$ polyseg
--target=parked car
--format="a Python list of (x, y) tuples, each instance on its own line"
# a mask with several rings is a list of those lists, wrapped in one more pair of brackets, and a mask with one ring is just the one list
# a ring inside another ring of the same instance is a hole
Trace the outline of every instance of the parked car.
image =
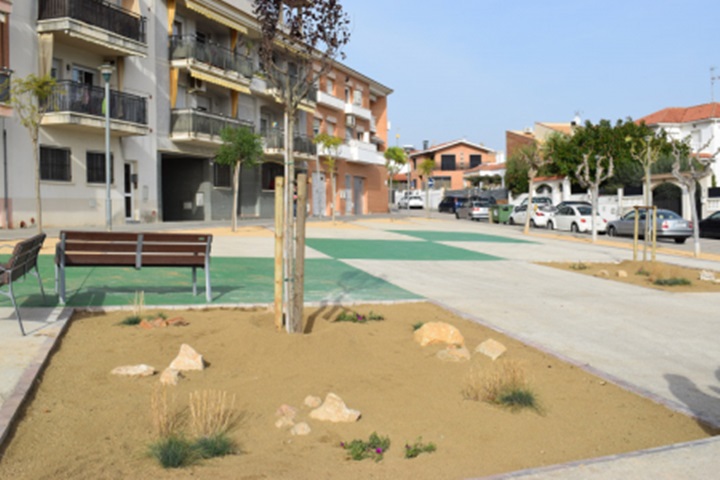
[(564, 206), (570, 205), (579, 206), (586, 206), (590, 207), (593, 205), (589, 202), (585, 201), (575, 201), (569, 200), (571, 201), (563, 201), (559, 203), (555, 206), (556, 210)]
[(712, 214), (699, 222), (699, 232), (701, 237), (714, 238), (720, 238), (720, 210)]
[[(553, 229), (564, 230), (574, 232), (592, 232), (592, 208), (586, 205), (566, 204), (557, 209), (552, 216), (547, 222), (547, 229)], [(602, 233), (606, 232), (607, 221), (598, 215), (595, 215), (595, 221), (596, 231)]]
[(420, 196), (416, 195), (411, 195), (402, 198), (399, 200), (398, 205), (399, 208), (406, 208), (408, 209), (413, 208), (417, 208), (422, 209), (424, 206), (424, 201)]
[[(533, 201), (535, 207), (532, 212), (530, 222), (530, 227), (546, 227), (548, 220), (554, 214), (554, 207), (550, 204), (545, 203), (537, 204)], [(508, 220), (508, 224), (524, 224), (526, 219), (527, 203), (514, 207)]]
[(471, 220), (489, 219), (489, 209), (497, 203), (493, 197), (472, 197), (456, 210), (456, 218), (467, 218)]
[[(676, 213), (670, 210), (658, 209), (657, 213), (656, 232), (657, 238), (664, 238), (673, 239), (676, 243), (681, 244), (693, 234), (692, 223), (684, 219)], [(634, 234), (634, 227), (636, 212), (634, 209), (620, 218), (609, 222), (607, 226), (607, 232), (608, 236), (618, 236), (622, 235), (631, 236)], [(645, 229), (646, 210), (638, 210), (639, 217), (638, 224), (639, 236), (643, 238), (643, 233)]]
[(450, 196), (445, 196), (441, 201), (438, 206), (438, 212), (456, 213), (457, 208), (467, 201), (466, 197)]

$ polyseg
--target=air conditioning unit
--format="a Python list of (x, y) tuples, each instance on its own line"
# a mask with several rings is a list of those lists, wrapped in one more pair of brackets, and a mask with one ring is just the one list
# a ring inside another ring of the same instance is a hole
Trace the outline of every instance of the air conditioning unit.
[(355, 127), (356, 123), (356, 119), (354, 115), (346, 115), (346, 126), (351, 127)]
[(207, 91), (206, 90), (206, 86), (204, 81), (194, 77), (192, 77), (191, 80), (191, 86), (189, 90), (190, 93), (203, 92)]

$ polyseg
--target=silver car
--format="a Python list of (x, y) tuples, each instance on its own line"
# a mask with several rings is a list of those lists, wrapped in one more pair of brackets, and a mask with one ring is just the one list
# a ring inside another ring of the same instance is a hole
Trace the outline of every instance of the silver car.
[(456, 219), (466, 218), (472, 220), (489, 219), (489, 209), (497, 203), (493, 197), (473, 197), (456, 208)]
[[(672, 238), (676, 243), (681, 244), (693, 234), (692, 223), (684, 219), (676, 213), (670, 210), (658, 209), (657, 213), (656, 232), (657, 238)], [(607, 236), (634, 236), (634, 229), (636, 212), (634, 209), (619, 219), (609, 222), (607, 228)], [(645, 229), (646, 210), (638, 210), (638, 226), (639, 236), (643, 238), (643, 233)]]

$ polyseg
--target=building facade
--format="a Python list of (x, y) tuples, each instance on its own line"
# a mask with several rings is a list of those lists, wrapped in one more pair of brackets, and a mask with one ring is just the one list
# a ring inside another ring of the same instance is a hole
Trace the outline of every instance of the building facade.
[[(104, 225), (106, 219), (105, 130), (105, 97), (100, 65), (111, 65), (109, 114), (112, 222), (203, 221), (231, 219), (232, 203), (230, 169), (212, 161), (221, 141), (219, 133), (225, 126), (248, 126), (263, 136), (265, 154), (261, 165), (241, 170), (238, 216), (252, 218), (273, 217), (275, 176), (283, 176), (283, 108), (263, 74), (257, 50), (260, 34), (249, 0), (31, 0), (13, 4), (9, 52), (14, 77), (50, 73), (58, 82), (40, 132), (40, 167), (43, 219), (46, 226)], [(344, 201), (341, 213), (362, 214), (378, 211), (386, 202), (386, 175), (381, 153), (387, 140), (387, 98), (392, 90), (338, 62), (318, 86), (326, 88), (323, 95), (311, 93), (298, 111), (292, 145), (298, 170), (314, 175), (320, 163), (321, 175), (312, 176), (313, 205), (329, 204), (329, 179), (312, 138), (317, 132), (331, 131), (345, 140), (337, 167), (337, 198)], [(13, 227), (32, 224), (35, 206), (32, 148), (27, 131), (14, 119), (6, 121), (8, 137), (7, 207)], [(331, 94), (327, 84), (332, 76), (336, 81)], [(314, 208), (316, 214), (327, 211)]]
[(423, 150), (412, 152), (409, 156), (411, 183), (411, 189), (423, 189), (427, 178), (422, 178), (418, 168), (425, 159), (433, 160), (435, 167), (431, 175), (433, 187), (437, 189), (442, 188), (452, 190), (457, 190), (467, 188), (470, 182), (464, 175), (469, 172), (477, 174), (481, 165), (495, 165), (497, 160), (496, 152), (490, 148), (463, 139), (423, 148)]

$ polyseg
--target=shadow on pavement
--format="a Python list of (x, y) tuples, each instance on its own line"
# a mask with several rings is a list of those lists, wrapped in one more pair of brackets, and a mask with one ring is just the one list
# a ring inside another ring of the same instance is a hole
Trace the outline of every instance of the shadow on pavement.
[[(664, 377), (668, 384), (670, 390), (673, 395), (687, 406), (695, 417), (699, 425), (710, 435), (716, 435), (720, 434), (720, 388), (716, 386), (709, 386), (710, 389), (719, 394), (718, 396), (711, 395), (707, 394), (698, 388), (698, 386), (685, 376), (672, 374), (666, 374)], [(720, 382), (720, 368), (715, 371), (715, 375)]]

